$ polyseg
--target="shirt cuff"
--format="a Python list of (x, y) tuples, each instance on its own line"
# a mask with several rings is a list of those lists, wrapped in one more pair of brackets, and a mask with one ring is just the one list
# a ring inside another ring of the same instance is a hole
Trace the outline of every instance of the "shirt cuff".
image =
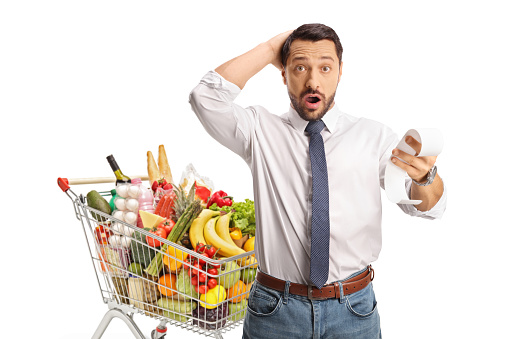
[(241, 90), (238, 86), (231, 82), (225, 79), (218, 73), (213, 70), (209, 72), (201, 79), (200, 83), (212, 88), (219, 90), (227, 96), (226, 99), (233, 101), (240, 94)]
[[(421, 211), (416, 208), (414, 204), (409, 204), (406, 206), (408, 209), (408, 214), (412, 216), (420, 217), (428, 219), (440, 219), (443, 215), (446, 208), (447, 190), (443, 179), (442, 177), (443, 187), (443, 191), (442, 195), (439, 200), (430, 210), (426, 211)], [(406, 183), (406, 190), (409, 197), (411, 193), (412, 180), (408, 180)]]

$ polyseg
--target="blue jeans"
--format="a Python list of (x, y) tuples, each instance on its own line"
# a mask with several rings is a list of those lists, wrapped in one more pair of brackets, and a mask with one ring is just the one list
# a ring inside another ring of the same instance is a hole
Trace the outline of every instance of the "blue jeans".
[[(283, 293), (260, 284), (256, 279), (251, 287), (246, 314), (243, 327), (243, 339), (269, 338), (274, 339), (282, 338), (287, 339), (307, 338), (311, 339), (377, 339), (381, 338), (380, 319), (377, 309), (377, 303), (371, 283), (363, 289), (350, 295), (344, 296), (341, 281), (339, 282), (341, 294), (341, 299), (311, 300), (306, 297), (288, 293), (290, 281), (286, 281), (286, 287)], [(352, 275), (348, 279), (366, 271), (362, 270)]]

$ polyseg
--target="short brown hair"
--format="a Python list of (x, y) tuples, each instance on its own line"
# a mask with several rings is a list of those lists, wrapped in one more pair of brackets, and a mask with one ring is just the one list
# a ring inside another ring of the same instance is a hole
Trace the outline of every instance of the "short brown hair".
[(339, 63), (341, 64), (342, 56), (343, 49), (338, 36), (335, 31), (331, 28), (325, 25), (321, 24), (304, 24), (299, 27), (295, 30), (289, 36), (285, 42), (281, 51), (281, 57), (283, 68), (286, 68), (287, 59), (289, 55), (290, 47), (293, 41), (298, 39), (308, 41), (317, 41), (325, 39), (331, 40), (335, 44), (336, 48), (336, 52), (339, 59)]

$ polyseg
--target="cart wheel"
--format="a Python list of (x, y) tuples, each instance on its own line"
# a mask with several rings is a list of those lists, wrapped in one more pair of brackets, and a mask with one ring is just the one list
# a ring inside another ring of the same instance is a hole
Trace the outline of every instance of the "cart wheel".
[(164, 338), (166, 334), (167, 333), (161, 333), (155, 330), (152, 330), (151, 335), (151, 339), (157, 339)]

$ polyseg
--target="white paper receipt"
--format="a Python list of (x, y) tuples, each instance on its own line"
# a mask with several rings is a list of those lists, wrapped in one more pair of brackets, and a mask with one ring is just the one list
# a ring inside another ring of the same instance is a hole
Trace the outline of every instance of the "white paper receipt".
[[(438, 156), (441, 152), (443, 148), (444, 142), (442, 134), (438, 129), (432, 128), (421, 128), (419, 129), (411, 129), (405, 134), (396, 147), (397, 148), (411, 155), (415, 155), (417, 152), (404, 141), (407, 136), (411, 136), (422, 144), (421, 152), (418, 155), (418, 157), (425, 156)], [(389, 161), (385, 171), (385, 190), (388, 198), (391, 202), (401, 204), (412, 204), (416, 205), (421, 203), (421, 200), (411, 200), (406, 193), (405, 180), (407, 173), (390, 161)]]

